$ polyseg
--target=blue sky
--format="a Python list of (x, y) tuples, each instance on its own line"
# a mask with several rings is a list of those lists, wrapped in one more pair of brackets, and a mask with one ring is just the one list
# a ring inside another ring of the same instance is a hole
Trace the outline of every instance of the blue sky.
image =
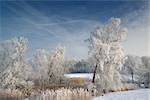
[(102, 24), (112, 17), (119, 17), (122, 21), (122, 25), (127, 27), (129, 31), (127, 35), (127, 39), (123, 45), (126, 54), (140, 55), (150, 55), (149, 50), (150, 52), (149, 45), (150, 45), (148, 29), (149, 29), (149, 1), (81, 1), (52, 1), (12, 1), (0, 1), (0, 42), (11, 38), (17, 36), (23, 36), (28, 38), (28, 47), (27, 54), (28, 56), (33, 55), (35, 50), (39, 48), (43, 48), (50, 51), (59, 45), (59, 44), (66, 47), (66, 57), (73, 58), (80, 58), (80, 59), (88, 57), (88, 45), (83, 41), (88, 38), (91, 31), (93, 31), (98, 26)]

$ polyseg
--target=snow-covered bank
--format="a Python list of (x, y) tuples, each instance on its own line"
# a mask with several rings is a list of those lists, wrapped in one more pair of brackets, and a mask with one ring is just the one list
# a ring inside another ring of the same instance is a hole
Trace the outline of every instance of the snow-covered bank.
[(93, 100), (150, 100), (150, 89), (141, 89), (137, 90), (128, 91), (120, 92), (116, 92), (104, 95), (104, 96), (95, 97)]
[(93, 73), (73, 73), (71, 74), (65, 74), (65, 77), (70, 78), (88, 78), (92, 79)]
[[(67, 78), (85, 78), (92, 79), (93, 75), (93, 73), (72, 73), (68, 74), (63, 75)], [(122, 73), (121, 78), (123, 81), (131, 81), (132, 79), (131, 75), (123, 75)], [(134, 80), (137, 81), (137, 77), (139, 76), (135, 75)]]

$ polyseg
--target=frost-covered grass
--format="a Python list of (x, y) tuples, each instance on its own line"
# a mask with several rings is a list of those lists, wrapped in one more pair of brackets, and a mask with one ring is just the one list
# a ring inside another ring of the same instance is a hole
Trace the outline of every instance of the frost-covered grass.
[(141, 89), (137, 90), (133, 90), (120, 92), (117, 92), (106, 94), (103, 96), (96, 97), (92, 100), (150, 100), (150, 89)]

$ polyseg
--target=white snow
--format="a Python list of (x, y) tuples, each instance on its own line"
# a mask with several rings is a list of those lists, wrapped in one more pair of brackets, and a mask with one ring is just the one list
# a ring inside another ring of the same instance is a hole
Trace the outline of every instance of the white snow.
[(92, 100), (150, 100), (150, 89), (141, 89), (137, 90), (128, 91), (120, 92), (116, 92), (107, 94), (103, 96), (96, 97)]
[[(93, 75), (93, 73), (73, 73), (69, 74), (65, 74), (64, 76), (67, 78), (85, 78), (92, 79)], [(122, 73), (121, 78), (122, 80), (127, 81), (131, 81), (132, 79), (131, 75), (123, 75)], [(137, 75), (134, 75), (134, 81), (137, 81), (138, 77)], [(97, 75), (97, 77), (98, 77), (98, 76)]]
[(65, 77), (70, 78), (88, 78), (92, 79), (93, 73), (73, 73), (71, 74), (65, 74)]

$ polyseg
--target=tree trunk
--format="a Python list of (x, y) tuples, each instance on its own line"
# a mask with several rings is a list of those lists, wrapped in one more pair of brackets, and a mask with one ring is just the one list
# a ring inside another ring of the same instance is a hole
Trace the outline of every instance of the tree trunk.
[(61, 86), (62, 80), (61, 78), (59, 82), (60, 84)]
[(148, 72), (148, 76), (147, 83), (147, 88), (150, 88), (150, 72)]
[(133, 75), (133, 71), (131, 71), (132, 79), (132, 83), (134, 83)]
[(96, 64), (93, 75), (92, 83), (95, 83), (95, 79), (97, 68), (97, 64)]

